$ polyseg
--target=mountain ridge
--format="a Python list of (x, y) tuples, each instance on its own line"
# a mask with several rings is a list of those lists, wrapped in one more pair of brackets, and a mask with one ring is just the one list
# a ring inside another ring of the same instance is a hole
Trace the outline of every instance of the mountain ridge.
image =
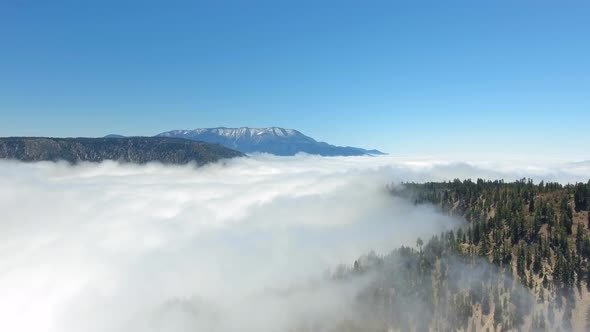
[(261, 128), (245, 127), (237, 127), (233, 128), (223, 127), (216, 127), (212, 128), (200, 128), (189, 130), (173, 130), (160, 133), (155, 137), (172, 137), (220, 144), (226, 147), (237, 150), (243, 153), (268, 153), (281, 156), (291, 156), (301, 152), (311, 154), (315, 154), (325, 156), (348, 156), (381, 155), (385, 153), (375, 149), (370, 150), (348, 146), (337, 146), (316, 140), (311, 137), (305, 135), (297, 130), (278, 127), (265, 127)]
[(106, 160), (113, 160), (132, 163), (142, 164), (150, 162), (160, 162), (164, 164), (186, 164), (192, 162), (202, 165), (211, 162), (215, 162), (221, 159), (243, 156), (240, 152), (229, 149), (220, 145), (173, 138), (159, 137), (140, 137), (66, 138), (36, 137), (5, 137), (0, 139), (0, 159), (12, 159), (26, 162), (45, 161), (66, 161), (74, 164), (80, 162), (100, 162)]

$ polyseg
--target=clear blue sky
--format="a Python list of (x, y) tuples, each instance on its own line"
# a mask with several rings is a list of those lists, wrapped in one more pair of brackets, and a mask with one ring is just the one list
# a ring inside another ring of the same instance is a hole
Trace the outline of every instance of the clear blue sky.
[(280, 126), (298, 129), (315, 138), (339, 145), (354, 145), (404, 154), (467, 153), (482, 149), (496, 153), (552, 153), (590, 159), (590, 2), (586, 1), (245, 1), (45, 1), (7, 0), (0, 1), (0, 136), (20, 135), (69, 136), (99, 136), (110, 133), (148, 136), (165, 130), (221, 126)]

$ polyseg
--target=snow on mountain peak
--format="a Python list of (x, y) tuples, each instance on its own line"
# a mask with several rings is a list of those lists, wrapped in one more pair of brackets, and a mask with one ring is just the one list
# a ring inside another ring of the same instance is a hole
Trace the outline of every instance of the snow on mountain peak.
[(378, 151), (374, 150), (365, 150), (360, 148), (335, 146), (324, 142), (319, 142), (312, 138), (307, 136), (296, 130), (277, 127), (258, 128), (242, 127), (237, 128), (217, 127), (215, 128), (202, 128), (191, 130), (175, 130), (159, 134), (158, 136), (182, 138), (220, 144), (244, 153), (263, 152), (279, 155), (294, 155), (300, 152), (330, 156), (345, 156), (377, 154), (382, 154)]
[[(220, 127), (216, 128), (206, 128), (196, 129), (191, 132), (197, 134), (201, 134), (209, 132), (222, 136), (235, 138), (238, 137), (249, 137), (265, 135), (281, 137), (287, 137), (301, 135), (303, 135), (297, 131), (292, 129), (286, 129), (278, 127), (260, 128), (253, 128), (247, 127), (233, 128)], [(188, 133), (186, 131), (182, 131), (183, 135)]]

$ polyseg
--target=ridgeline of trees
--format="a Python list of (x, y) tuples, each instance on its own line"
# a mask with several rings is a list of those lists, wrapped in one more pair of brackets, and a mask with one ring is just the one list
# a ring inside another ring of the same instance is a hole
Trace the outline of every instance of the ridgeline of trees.
[(430, 203), (441, 207), (444, 211), (464, 216), (469, 223), (469, 227), (464, 231), (459, 229), (456, 234), (451, 234), (456, 240), (455, 250), (461, 254), (478, 255), (501, 267), (516, 265), (516, 275), (522, 283), (533, 289), (531, 274), (556, 288), (569, 288), (581, 285), (583, 281), (590, 287), (590, 235), (588, 231), (590, 220), (588, 213), (590, 197), (590, 182), (564, 186), (557, 183), (540, 183), (536, 185), (530, 180), (523, 179), (512, 183), (505, 183), (501, 181), (484, 181), (480, 179), (476, 183), (469, 180), (444, 183), (406, 184), (405, 189), (396, 192), (413, 199), (415, 204)]
[(186, 164), (191, 162), (201, 165), (211, 162), (215, 162), (225, 158), (231, 158), (243, 156), (240, 152), (229, 149), (220, 145), (174, 138), (158, 137), (116, 137), (94, 138), (54, 138), (32, 137), (0, 137), (0, 159), (11, 159), (25, 162), (48, 161), (65, 161), (73, 164), (81, 162), (101, 162), (107, 160), (111, 160), (130, 163), (144, 164), (150, 162), (158, 162), (166, 164)]
[[(456, 331), (561, 330), (590, 329), (588, 308), (590, 304), (582, 300), (582, 295), (590, 292), (590, 182), (566, 186), (556, 183), (538, 183), (525, 179), (511, 183), (479, 180), (474, 182), (470, 180), (423, 184), (409, 183), (391, 190), (392, 194), (410, 199), (416, 204), (435, 204), (445, 213), (464, 217), (467, 221), (466, 227), (436, 235), (426, 242), (418, 238), (415, 248), (402, 247), (385, 256), (372, 253), (359, 259), (350, 267), (339, 267), (333, 278), (345, 280), (359, 274), (376, 273), (375, 281), (359, 297), (359, 310), (368, 324), (358, 325), (349, 322), (340, 329), (351, 331), (386, 331), (391, 329), (402, 331)], [(574, 319), (574, 311), (583, 312)]]

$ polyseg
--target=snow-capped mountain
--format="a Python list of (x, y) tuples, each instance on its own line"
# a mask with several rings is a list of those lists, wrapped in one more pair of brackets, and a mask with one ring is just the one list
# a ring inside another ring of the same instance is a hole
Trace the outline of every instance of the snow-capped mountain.
[(294, 155), (300, 152), (325, 156), (347, 156), (376, 155), (384, 153), (377, 150), (366, 150), (361, 148), (336, 146), (323, 142), (319, 142), (312, 138), (307, 136), (296, 130), (276, 127), (262, 128), (251, 128), (247, 127), (235, 128), (230, 128), (221, 127), (217, 128), (202, 128), (191, 130), (175, 130), (162, 133), (157, 135), (161, 137), (174, 137), (220, 144), (226, 147), (237, 150), (243, 153), (250, 153), (261, 152), (284, 156)]

